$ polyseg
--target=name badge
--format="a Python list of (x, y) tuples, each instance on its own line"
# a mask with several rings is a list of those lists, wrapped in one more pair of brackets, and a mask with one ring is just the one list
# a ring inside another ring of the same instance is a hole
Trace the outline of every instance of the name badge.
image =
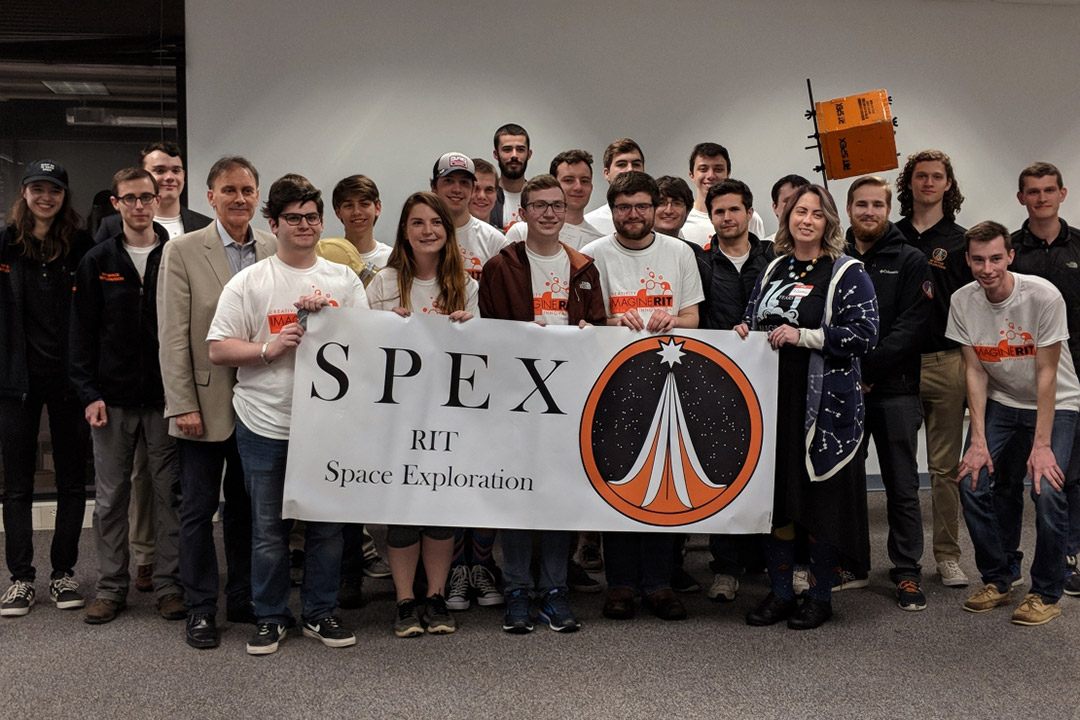
[(791, 289), (790, 294), (791, 297), (801, 298), (806, 297), (810, 294), (813, 289), (813, 285), (809, 285), (797, 284)]

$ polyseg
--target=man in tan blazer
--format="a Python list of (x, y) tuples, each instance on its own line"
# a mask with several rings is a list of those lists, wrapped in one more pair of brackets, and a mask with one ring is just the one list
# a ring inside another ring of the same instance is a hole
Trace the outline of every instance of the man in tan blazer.
[(235, 417), (231, 401), (236, 369), (211, 364), (206, 339), (223, 286), (239, 271), (275, 253), (277, 243), (273, 235), (249, 225), (259, 203), (258, 174), (252, 163), (240, 156), (220, 158), (209, 171), (207, 199), (216, 212), (216, 220), (204, 228), (180, 236), (166, 245), (158, 286), (160, 358), (166, 398), (165, 416), (169, 421), (169, 433), (177, 439), (182, 495), (180, 511), (180, 573), (187, 597), (186, 643), (197, 648), (215, 648), (219, 641), (216, 620), (219, 573), (212, 524), (222, 488), (223, 467), (225, 504), (223, 522), (227, 572), (227, 619), (233, 622), (254, 622), (250, 588), (251, 523), (250, 506), (234, 435)]

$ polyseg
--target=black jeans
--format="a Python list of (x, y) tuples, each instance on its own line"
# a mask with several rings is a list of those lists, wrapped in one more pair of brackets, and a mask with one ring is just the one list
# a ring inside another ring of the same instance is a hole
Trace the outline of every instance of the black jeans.
[(222, 519), (227, 570), (226, 595), (227, 608), (239, 610), (247, 607), (251, 600), (251, 544), (252, 530), (250, 501), (244, 485), (244, 475), (234, 436), (222, 442), (205, 442), (177, 439), (181, 491), (179, 553), (180, 575), (186, 594), (189, 613), (216, 613), (219, 577), (217, 554), (214, 542), (212, 519), (219, 506), (219, 498), (223, 487), (225, 502)]
[(42, 379), (31, 378), (30, 390), (25, 399), (0, 398), (0, 444), (2, 448), (4, 472), (3, 515), (6, 538), (6, 559), (12, 580), (34, 581), (32, 508), (37, 444), (42, 408), (47, 406), (53, 454), (57, 500), (55, 526), (50, 555), (53, 579), (73, 572), (78, 556), (78, 546), (86, 505), (86, 470), (89, 430), (77, 401), (67, 396), (68, 382), (65, 376)]
[(889, 528), (887, 546), (889, 558), (893, 565), (889, 575), (893, 582), (908, 579), (921, 581), (920, 559), (923, 553), (923, 530), (918, 493), (919, 483), (917, 464), (917, 435), (922, 419), (922, 409), (918, 395), (896, 395), (876, 396), (871, 392), (864, 397), (866, 412), (866, 431), (862, 451), (865, 458), (868, 453), (867, 444), (872, 436), (876, 449), (887, 499), (887, 516)]

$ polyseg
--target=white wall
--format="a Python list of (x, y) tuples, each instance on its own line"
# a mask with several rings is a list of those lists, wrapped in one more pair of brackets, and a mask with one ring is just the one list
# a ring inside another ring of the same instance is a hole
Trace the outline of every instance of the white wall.
[[(674, 0), (658, 3), (499, 1), (321, 2), (187, 0), (189, 160), (192, 208), (206, 211), (199, 188), (212, 161), (224, 153), (248, 155), (263, 175), (263, 189), (284, 172), (301, 172), (328, 194), (338, 178), (360, 171), (379, 184), (385, 209), (376, 236), (391, 242), (402, 200), (411, 191), (426, 188), (433, 161), (449, 149), (487, 158), (496, 126), (517, 121), (531, 132), (535, 154), (528, 174), (545, 172), (553, 154), (578, 146), (596, 155), (594, 206), (604, 202), (600, 157), (608, 141), (633, 136), (645, 149), (646, 169), (653, 175), (686, 173), (689, 148), (707, 139), (725, 144), (733, 156), (733, 175), (750, 183), (769, 231), (776, 225), (767, 198), (774, 179), (791, 171), (810, 176), (817, 154), (803, 149), (813, 126), (802, 115), (808, 104), (804, 79), (811, 77), (818, 101), (883, 87), (894, 97), (898, 150), (904, 155), (931, 146), (951, 154), (967, 201), (958, 221), (967, 226), (992, 217), (1015, 229), (1025, 216), (1015, 197), (1018, 170), (1035, 159), (1055, 162), (1069, 181), (1080, 183), (1080, 85), (1076, 39), (1080, 8), (952, 0), (820, 0), (798, 3), (775, 0)], [(1080, 225), (1079, 195), (1063, 207), (1063, 215)], [(829, 183), (842, 204), (848, 182)], [(326, 233), (341, 234), (340, 224), (330, 216)]]

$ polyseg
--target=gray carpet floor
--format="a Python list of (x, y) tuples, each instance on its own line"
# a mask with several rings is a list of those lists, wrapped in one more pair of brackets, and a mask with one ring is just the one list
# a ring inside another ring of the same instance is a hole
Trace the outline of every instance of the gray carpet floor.
[[(156, 615), (152, 596), (131, 592), (128, 610), (110, 625), (85, 625), (81, 611), (59, 611), (48, 602), (46, 582), (38, 580), (38, 603), (28, 616), (0, 621), (0, 713), (3, 717), (158, 718), (316, 717), (385, 718), (986, 718), (1004, 716), (1080, 717), (1075, 691), (1080, 658), (1080, 599), (1062, 598), (1063, 617), (1035, 629), (1010, 625), (1008, 608), (978, 615), (961, 611), (968, 590), (945, 588), (937, 581), (928, 535), (924, 563), (929, 606), (924, 612), (903, 612), (896, 606), (886, 570), (884, 494), (870, 493), (870, 509), (874, 568), (869, 589), (840, 592), (834, 598), (835, 619), (817, 631), (795, 632), (784, 627), (750, 628), (742, 617), (768, 591), (763, 576), (744, 579), (737, 601), (714, 605), (701, 593), (684, 596), (691, 618), (668, 624), (645, 614), (621, 623), (601, 618), (602, 595), (573, 594), (572, 602), (584, 625), (580, 632), (562, 636), (541, 625), (530, 635), (512, 636), (501, 632), (501, 610), (475, 607), (459, 614), (456, 634), (400, 640), (390, 630), (394, 596), (390, 580), (365, 582), (366, 606), (341, 614), (358, 636), (356, 647), (334, 650), (292, 633), (276, 655), (254, 658), (244, 653), (251, 626), (225, 624), (221, 648), (197, 652), (183, 643), (183, 622), (166, 622)], [(686, 566), (704, 585), (711, 581), (705, 538), (694, 537)], [(95, 563), (90, 529), (84, 533), (78, 578), (91, 596)], [(35, 535), (39, 577), (47, 577), (49, 531)], [(977, 577), (965, 531), (962, 565), (975, 584)], [(1023, 545), (1030, 558), (1034, 532), (1029, 502)], [(924, 526), (929, 529), (929, 495), (923, 492)]]

